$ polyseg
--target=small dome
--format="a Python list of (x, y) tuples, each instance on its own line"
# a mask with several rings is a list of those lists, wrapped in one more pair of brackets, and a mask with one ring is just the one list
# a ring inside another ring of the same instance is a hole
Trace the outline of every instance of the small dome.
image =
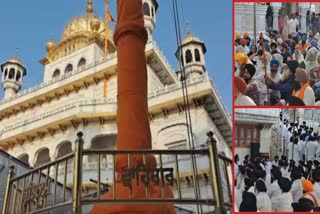
[(21, 66), (23, 69), (23, 75), (26, 75), (26, 69), (25, 67), (21, 61), (18, 57), (13, 57), (11, 58), (5, 62), (1, 65), (1, 69), (3, 72), (3, 67), (8, 64), (15, 64)]
[(100, 29), (101, 23), (99, 19), (97, 18), (95, 18), (91, 20), (90, 23), (91, 30), (95, 31), (96, 32)]
[(55, 43), (51, 40), (49, 40), (46, 45), (46, 48), (47, 52), (50, 51), (54, 46), (55, 48)]
[(192, 42), (196, 42), (203, 43), (200, 39), (190, 33), (187, 33), (186, 37), (182, 40), (182, 45), (188, 44), (188, 43)]
[(200, 44), (198, 45), (202, 46), (204, 54), (205, 52), (206, 54), (206, 47), (204, 42), (202, 41), (197, 37), (193, 35), (189, 32), (188, 32), (186, 36), (182, 41), (181, 46), (185, 46), (191, 43)]
[(104, 26), (104, 21), (93, 14), (91, 13), (87, 13), (83, 15), (76, 17), (69, 22), (66, 26), (62, 36), (62, 40), (65, 40), (73, 36), (77, 35), (86, 34), (90, 34), (94, 32), (100, 32), (104, 31), (105, 25)]
[(4, 63), (7, 63), (18, 64), (23, 67), (24, 67), (24, 66), (20, 60), (20, 59), (16, 57), (13, 57), (11, 58)]

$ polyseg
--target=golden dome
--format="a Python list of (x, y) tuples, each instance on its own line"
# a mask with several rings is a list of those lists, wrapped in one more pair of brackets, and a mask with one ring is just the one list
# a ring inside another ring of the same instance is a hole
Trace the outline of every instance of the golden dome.
[(51, 50), (49, 49), (53, 49), (51, 48), (55, 47), (55, 43), (51, 40), (49, 40), (46, 45), (46, 48), (47, 52)]
[(97, 33), (103, 32), (105, 28), (104, 21), (95, 15), (91, 13), (87, 13), (83, 15), (76, 17), (69, 22), (65, 27), (65, 29), (62, 36), (62, 40), (65, 40), (76, 35), (83, 34), (91, 34), (94, 32), (99, 32)]
[(202, 43), (204, 42), (200, 41), (200, 39), (188, 32), (186, 36), (182, 41), (182, 45), (187, 44), (191, 42), (198, 42)]
[(95, 18), (90, 21), (90, 26), (91, 30), (95, 31), (96, 32), (100, 29), (101, 23), (99, 19), (97, 18)]

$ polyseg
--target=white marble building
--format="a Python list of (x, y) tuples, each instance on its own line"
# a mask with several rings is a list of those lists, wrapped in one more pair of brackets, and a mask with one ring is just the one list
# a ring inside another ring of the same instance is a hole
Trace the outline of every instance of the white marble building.
[[(315, 11), (315, 7), (318, 6), (318, 3), (306, 3), (302, 2), (298, 3), (289, 3), (271, 2), (271, 6), (273, 13), (273, 30), (279, 30), (278, 21), (278, 17), (280, 13), (287, 12), (284, 14), (289, 15), (294, 12), (298, 12), (301, 16), (301, 27), (300, 32), (306, 32), (306, 14), (308, 10)], [(234, 10), (234, 17), (235, 33), (241, 33), (247, 32), (251, 35), (255, 34), (254, 33), (254, 3), (235, 3)], [(256, 3), (256, 29), (257, 37), (260, 32), (265, 33), (266, 31), (266, 14), (268, 6), (266, 3)]]
[[(4, 100), (0, 101), (0, 148), (34, 167), (56, 159), (73, 151), (77, 132), (84, 132), (84, 149), (93, 148), (114, 149), (117, 135), (116, 117), (117, 103), (117, 55), (115, 46), (112, 39), (112, 31), (108, 28), (109, 35), (106, 41), (104, 20), (94, 15), (88, 7), (86, 13), (73, 19), (65, 26), (62, 38), (57, 44), (50, 40), (46, 46), (47, 54), (41, 61), (44, 67), (44, 78), (42, 83), (24, 91), (20, 91), (24, 75), (28, 75), (22, 62), (16, 58), (8, 60), (1, 65), (2, 71), (2, 84), (5, 95)], [(149, 114), (152, 136), (153, 149), (184, 149), (189, 148), (187, 140), (187, 126), (183, 109), (183, 98), (179, 74), (170, 65), (152, 37), (152, 33), (156, 25), (156, 12), (158, 5), (155, 0), (144, 0), (145, 25), (149, 33), (149, 39), (145, 51), (147, 60), (149, 100)], [(231, 120), (206, 70), (205, 63), (205, 44), (197, 38), (189, 33), (184, 39), (181, 47), (177, 52), (177, 56), (181, 55), (186, 64), (187, 70), (187, 82), (190, 101), (194, 140), (197, 147), (206, 143), (206, 133), (212, 129), (218, 142), (218, 151), (231, 158)], [(92, 170), (96, 167), (96, 159), (85, 156), (84, 165), (84, 181), (88, 181)], [(190, 163), (186, 162), (184, 176), (187, 177), (191, 175)], [(208, 173), (209, 164), (201, 166), (201, 173)], [(104, 55), (104, 43), (108, 42), (109, 55)], [(202, 191), (208, 192), (208, 184), (203, 181)], [(103, 165), (107, 168), (109, 160), (103, 160)], [(188, 187), (186, 179), (184, 185)]]

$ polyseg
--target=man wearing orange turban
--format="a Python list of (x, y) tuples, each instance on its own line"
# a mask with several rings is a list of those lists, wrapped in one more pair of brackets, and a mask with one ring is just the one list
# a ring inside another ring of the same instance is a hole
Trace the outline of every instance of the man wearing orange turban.
[(319, 206), (319, 200), (314, 192), (313, 185), (311, 181), (309, 180), (303, 180), (302, 183), (303, 190), (304, 196), (303, 194), (302, 198), (306, 198), (311, 200), (314, 204), (316, 208), (317, 207)]
[(302, 100), (306, 106), (313, 106), (315, 103), (315, 95), (313, 90), (310, 86), (309, 84), (310, 76), (307, 71), (301, 68), (298, 68), (296, 72), (296, 76), (295, 80), (299, 83), (298, 87), (295, 88), (292, 93), (292, 96), (295, 96)]
[[(118, 128), (117, 145), (117, 150), (135, 150), (152, 149), (150, 127), (148, 116), (147, 83), (147, 72), (145, 56), (145, 45), (147, 41), (148, 35), (144, 25), (142, 0), (117, 0), (117, 9), (118, 17), (117, 24), (114, 35), (114, 41), (117, 46), (118, 62), (118, 71), (117, 75), (118, 79), (118, 97), (117, 124)], [(175, 211), (173, 204), (160, 205), (154, 204), (95, 204), (90, 214), (134, 214), (138, 213), (147, 214), (173, 214)], [(131, 188), (124, 185), (121, 180), (124, 170), (128, 168), (128, 155), (120, 155), (116, 157), (115, 169), (118, 174), (114, 180), (114, 185), (116, 189), (115, 196), (111, 190), (100, 198), (105, 199), (111, 199), (114, 197), (117, 199), (130, 199), (130, 188), (132, 192), (132, 199), (146, 199), (147, 192), (144, 185), (137, 185), (136, 177), (131, 180)], [(161, 198), (162, 194), (162, 183), (158, 185), (148, 185), (150, 198)], [(141, 155), (131, 155), (131, 161), (130, 168), (135, 168), (139, 164), (145, 163)], [(146, 155), (145, 164), (148, 169), (153, 169), (157, 166), (155, 157), (151, 155)], [(164, 194), (165, 198), (173, 198), (173, 194), (170, 188), (164, 183)]]
[(237, 106), (256, 106), (255, 102), (250, 98), (249, 97), (244, 95), (246, 93), (247, 89), (247, 85), (243, 79), (237, 76), (235, 76), (234, 79), (234, 94), (235, 98), (234, 105)]

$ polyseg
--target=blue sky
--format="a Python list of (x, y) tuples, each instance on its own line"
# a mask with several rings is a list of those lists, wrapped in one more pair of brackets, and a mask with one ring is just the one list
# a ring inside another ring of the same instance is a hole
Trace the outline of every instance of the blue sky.
[[(24, 82), (23, 89), (29, 88), (41, 83), (43, 79), (43, 67), (38, 61), (46, 55), (45, 45), (49, 38), (53, 38), (56, 43), (60, 41), (64, 27), (70, 19), (84, 13), (86, 5), (86, 0), (35, 0), (29, 1), (12, 0), (1, 2), (0, 23), (0, 61), (1, 63), (13, 56), (18, 48), (20, 58), (27, 67), (27, 76), (24, 77)], [(232, 86), (231, 78), (232, 74), (232, 1), (194, 0), (178, 0), (182, 20), (189, 20), (191, 32), (205, 42), (207, 48), (206, 61), (206, 67), (218, 90), (228, 111), (231, 112), (232, 106), (231, 90)], [(155, 39), (170, 63), (175, 69), (179, 66), (174, 54), (177, 48), (176, 44), (171, 0), (158, 0), (159, 6), (157, 17), (157, 25), (154, 34)], [(99, 16), (104, 17), (103, 0), (93, 0), (96, 12)], [(115, 4), (116, 0), (110, 0), (110, 6), (112, 14), (116, 17), (115, 8)], [(182, 21), (182, 35), (185, 36), (185, 21)], [(0, 90), (0, 97), (3, 98), (3, 90)]]

